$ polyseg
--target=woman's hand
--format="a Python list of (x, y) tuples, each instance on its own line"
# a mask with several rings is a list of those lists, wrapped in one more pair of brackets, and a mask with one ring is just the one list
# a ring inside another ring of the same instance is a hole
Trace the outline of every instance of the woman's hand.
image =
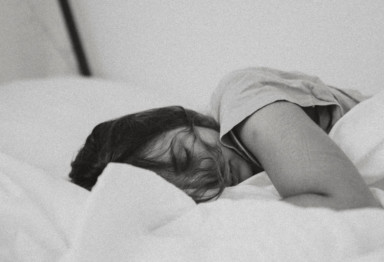
[(272, 182), (282, 197), (284, 201), (301, 206), (310, 207), (327, 207), (335, 209), (344, 209), (368, 207), (380, 207), (379, 202), (375, 199), (356, 168), (344, 153), (312, 119), (308, 117), (300, 107), (292, 103), (282, 101), (273, 103), (259, 110), (236, 127), (235, 131), (246, 146), (256, 157), (260, 162), (269, 176)]

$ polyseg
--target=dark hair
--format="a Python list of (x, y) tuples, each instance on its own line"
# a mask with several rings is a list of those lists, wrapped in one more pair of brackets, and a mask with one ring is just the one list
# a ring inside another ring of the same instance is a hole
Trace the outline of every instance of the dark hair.
[[(178, 106), (171, 106), (152, 109), (128, 115), (98, 124), (87, 138), (85, 143), (71, 164), (72, 169), (69, 175), (71, 181), (89, 190), (96, 184), (98, 178), (108, 163), (113, 162), (126, 163), (153, 171), (186, 192), (197, 202), (207, 201), (220, 195), (226, 185), (224, 174), (226, 172), (219, 146), (208, 144), (201, 140), (194, 127), (204, 127), (219, 131), (219, 126), (214, 119), (194, 111)], [(192, 152), (185, 152), (183, 161), (179, 161), (180, 153), (175, 146), (175, 137), (167, 150), (170, 154), (172, 159), (168, 162), (160, 161), (159, 158), (164, 152), (154, 156), (148, 157), (152, 144), (169, 131), (174, 130), (180, 128), (180, 132), (192, 136), (195, 143), (198, 139), (208, 152), (208, 156), (194, 156)], [(205, 195), (209, 189), (214, 189), (212, 195)], [(201, 166), (203, 161), (208, 161), (208, 165)]]

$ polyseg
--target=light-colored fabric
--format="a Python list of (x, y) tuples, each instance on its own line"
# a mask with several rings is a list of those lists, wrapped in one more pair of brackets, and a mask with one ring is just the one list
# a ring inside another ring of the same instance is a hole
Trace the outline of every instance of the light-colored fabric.
[(72, 241), (78, 219), (81, 214), (89, 192), (71, 183), (57, 178), (48, 174), (43, 171), (15, 159), (0, 152), (0, 261), (6, 261), (29, 262), (33, 261), (40, 262), (47, 261), (45, 262), (57, 261), (66, 253)]
[[(196, 206), (188, 196), (175, 187), (151, 172), (124, 165), (111, 164), (107, 168), (88, 200), (86, 210), (74, 244), (64, 261), (99, 261), (124, 260), (129, 253), (129, 261), (364, 261), (377, 262), (382, 261), (384, 252), (384, 209), (365, 209), (337, 212), (320, 208), (300, 208), (278, 201), (279, 197), (265, 172), (256, 175), (234, 187), (226, 188), (219, 200)], [(384, 178), (383, 170), (384, 154), (383, 142), (384, 136), (384, 91), (357, 106), (341, 119), (330, 133), (331, 137), (352, 159), (367, 182)], [(376, 188), (370, 189), (384, 207), (384, 191)], [(364, 157), (364, 161), (359, 161), (360, 157)]]
[[(235, 187), (227, 188), (220, 199), (215, 202), (197, 205), (184, 193), (152, 172), (121, 164), (111, 164), (106, 169), (92, 193), (60, 179), (56, 179), (45, 172), (0, 152), (0, 261), (9, 261), (136, 261), (274, 261), (342, 261), (344, 257), (349, 261), (383, 261), (384, 247), (384, 210), (371, 209), (336, 212), (324, 209), (303, 209), (277, 201), (279, 197), (265, 173), (254, 176)], [(360, 170), (364, 176), (364, 170), (373, 171), (382, 167), (384, 152), (382, 147), (384, 122), (382, 121), (384, 96), (383, 92), (358, 105), (339, 121), (330, 134), (346, 152), (357, 150), (357, 155), (366, 156), (364, 161), (368, 166)], [(372, 188), (375, 195), (384, 205), (384, 191)], [(359, 128), (353, 126), (360, 123)]]
[[(42, 169), (51, 175), (66, 178), (70, 170), (70, 163), (93, 128), (100, 122), (138, 111), (169, 105), (190, 105), (191, 103), (181, 90), (177, 93), (162, 89), (151, 90), (121, 82), (108, 81), (94, 78), (81, 78), (72, 77), (68, 78), (56, 78), (41, 80), (17, 81), (0, 86), (0, 151), (20, 160)], [(196, 100), (193, 104), (199, 109)]]
[(315, 117), (317, 123), (322, 129), (328, 133), (335, 123), (347, 112), (359, 102), (366, 98), (356, 91), (348, 90), (342, 90), (326, 85), (317, 77), (311, 76), (298, 72), (286, 72), (269, 68), (246, 68), (229, 74), (221, 81), (211, 97), (211, 114), (220, 124), (220, 138), (223, 144), (235, 150), (242, 155), (244, 155), (244, 151), (239, 143), (234, 140), (232, 131), (234, 127), (258, 110), (269, 104), (278, 101), (288, 101), (303, 107), (316, 107), (314, 119)]
[(342, 118), (336, 124), (331, 131), (329, 135), (343, 150), (355, 165), (363, 176), (367, 183), (371, 184), (379, 180), (384, 178), (384, 91), (381, 92), (361, 103), (350, 111)]
[[(213, 202), (197, 205), (177, 188), (151, 172), (121, 164), (109, 164), (88, 200), (86, 210), (74, 244), (64, 260), (73, 262), (80, 261), (183, 261), (343, 261), (365, 255), (370, 252), (374, 252), (384, 247), (384, 209), (363, 209), (338, 212), (320, 208), (301, 208), (279, 201), (250, 196), (244, 200), (220, 199)], [(255, 186), (254, 191), (260, 190)]]

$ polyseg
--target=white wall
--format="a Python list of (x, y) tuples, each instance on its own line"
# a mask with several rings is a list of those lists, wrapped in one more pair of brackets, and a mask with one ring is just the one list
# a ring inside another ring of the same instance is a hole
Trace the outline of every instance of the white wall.
[(14, 80), (47, 77), (59, 75), (77, 74), (77, 69), (73, 54), (69, 43), (57, 1), (47, 0), (0, 0), (0, 70), (0, 83)]
[(185, 95), (198, 99), (206, 99), (208, 90), (215, 87), (220, 78), (227, 72), (238, 68), (250, 66), (268, 66), (288, 70), (297, 70), (320, 76), (327, 83), (345, 88), (357, 88), (366, 93), (372, 93), (384, 88), (384, 0), (324, 0), (320, 1), (298, 0), (287, 1), (283, 0), (145, 0), (135, 1), (117, 0), (111, 1), (97, 0), (93, 1), (79, 0), (72, 3), (77, 7), (77, 14), (93, 70), (99, 76), (114, 79), (120, 79), (149, 88), (165, 87), (184, 90)]

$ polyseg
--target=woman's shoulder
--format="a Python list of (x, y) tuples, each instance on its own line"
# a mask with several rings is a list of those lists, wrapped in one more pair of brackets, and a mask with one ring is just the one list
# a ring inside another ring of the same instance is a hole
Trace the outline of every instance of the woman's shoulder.
[(262, 93), (270, 98), (281, 99), (286, 99), (286, 94), (291, 92), (293, 96), (310, 93), (315, 89), (323, 93), (331, 94), (326, 91), (327, 87), (318, 77), (309, 75), (298, 71), (285, 71), (267, 67), (249, 67), (238, 70), (229, 73), (223, 77), (212, 94), (211, 99), (211, 108), (213, 112), (219, 113), (223, 104), (233, 104), (248, 98), (252, 97), (253, 100), (256, 95), (260, 99), (262, 98), (261, 93)]
[(307, 74), (300, 71), (290, 70), (281, 70), (269, 67), (249, 67), (237, 70), (236, 70), (226, 74), (221, 80), (218, 85), (216, 89), (224, 89), (229, 87), (238, 82), (249, 80), (255, 83), (259, 82), (276, 81), (293, 81), (297, 80), (302, 81), (307, 81), (317, 83), (322, 83), (319, 77), (312, 75)]
[(249, 67), (230, 72), (225, 75), (219, 82), (217, 86), (214, 90), (211, 96), (211, 110), (215, 116), (215, 112), (219, 113), (222, 102), (224, 96), (229, 97), (227, 96), (233, 97), (234, 94), (230, 93), (239, 93), (242, 88), (250, 85), (254, 86), (254, 84), (260, 83), (267, 78), (271, 79), (270, 78), (274, 73), (275, 69), (268, 68), (264, 67)]
[(267, 105), (279, 101), (285, 101), (290, 102), (304, 108), (318, 108), (316, 117), (323, 128), (328, 130), (339, 118), (360, 101), (360, 100), (345, 91), (341, 91), (322, 82), (319, 77), (310, 75), (297, 71), (286, 71), (265, 67), (250, 67), (231, 72), (222, 79), (211, 97), (211, 115), (221, 124), (221, 136), (224, 135), (243, 120)]
[(212, 94), (211, 101), (214, 106), (222, 100), (223, 96), (233, 97), (234, 94), (248, 91), (251, 89), (253, 90), (267, 86), (273, 86), (277, 90), (284, 91), (284, 87), (298, 87), (296, 88), (304, 87), (308, 85), (313, 86), (322, 86), (324, 89), (328, 87), (316, 76), (303, 73), (299, 71), (286, 71), (268, 67), (249, 67), (233, 71), (227, 74), (220, 80), (218, 85)]

